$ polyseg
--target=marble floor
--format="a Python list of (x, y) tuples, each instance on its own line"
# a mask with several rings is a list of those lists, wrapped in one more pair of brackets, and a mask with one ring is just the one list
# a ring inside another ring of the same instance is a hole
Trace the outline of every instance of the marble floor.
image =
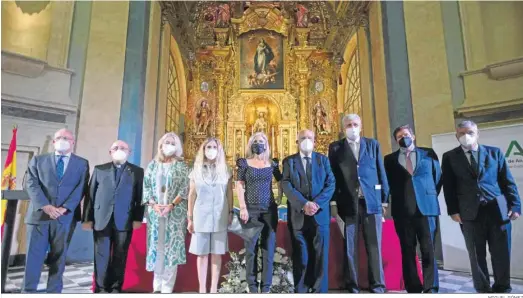
[[(91, 293), (91, 289), (93, 269), (93, 263), (81, 263), (77, 264), (67, 265), (64, 275), (64, 293)], [(440, 293), (475, 293), (473, 288), (471, 275), (467, 273), (439, 270), (440, 278)], [(24, 267), (10, 267), (8, 271), (6, 286), (6, 292), (20, 292), (21, 285), (23, 280)], [(519, 279), (513, 279), (512, 283), (513, 293), (523, 294), (523, 280)], [(45, 291), (46, 284), (48, 273), (46, 267), (42, 274), (38, 290)]]

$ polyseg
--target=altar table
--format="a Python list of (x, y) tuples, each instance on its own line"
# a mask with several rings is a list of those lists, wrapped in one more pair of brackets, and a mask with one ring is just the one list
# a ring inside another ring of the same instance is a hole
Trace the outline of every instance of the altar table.
[[(123, 288), (123, 292), (152, 292), (153, 273), (145, 270), (146, 248), (146, 223), (141, 228), (133, 232), (132, 240), (129, 248)], [(383, 266), (387, 290), (392, 290), (396, 291), (404, 289), (402, 274), (401, 251), (398, 239), (392, 218), (383, 222), (382, 247)], [(331, 220), (330, 237), (329, 260), (329, 289), (342, 289), (344, 285), (343, 277), (344, 271), (344, 240), (336, 220)], [(196, 263), (196, 256), (188, 253), (191, 236), (188, 232), (186, 239), (187, 263), (179, 266), (177, 278), (173, 292), (198, 292), (199, 287), (198, 283)], [(277, 230), (277, 247), (283, 247), (290, 258), (292, 247), (287, 222), (280, 221)], [(360, 232), (360, 247), (359, 276), (360, 286), (363, 290), (368, 287), (367, 272), (367, 258)], [(229, 233), (229, 251), (239, 252), (243, 247), (243, 240), (233, 233)], [(221, 276), (227, 274), (226, 264), (230, 261), (230, 257), (227, 253), (223, 258)], [(418, 261), (418, 273), (421, 277), (421, 267)], [(210, 286), (210, 271), (208, 277), (208, 286)], [(94, 275), (93, 277), (93, 290), (94, 288)], [(220, 283), (224, 280), (222, 276)]]

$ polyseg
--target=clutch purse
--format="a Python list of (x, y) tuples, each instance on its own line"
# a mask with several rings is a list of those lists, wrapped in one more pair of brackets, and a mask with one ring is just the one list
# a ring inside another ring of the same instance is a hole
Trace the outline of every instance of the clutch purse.
[(257, 220), (253, 220), (251, 217), (247, 223), (242, 223), (240, 216), (239, 209), (234, 208), (233, 215), (231, 223), (228, 227), (228, 231), (233, 233), (239, 236), (243, 239), (246, 240), (254, 238), (257, 234), (261, 233), (263, 228), (263, 224)]

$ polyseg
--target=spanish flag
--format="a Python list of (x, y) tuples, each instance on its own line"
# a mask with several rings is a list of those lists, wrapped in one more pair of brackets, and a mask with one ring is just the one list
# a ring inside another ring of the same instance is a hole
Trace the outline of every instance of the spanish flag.
[[(1, 188), (3, 190), (14, 190), (16, 185), (16, 137), (17, 129), (15, 126), (13, 129), (12, 139), (9, 148), (4, 168), (2, 177)], [(7, 202), (6, 200), (2, 200), (1, 203), (0, 220), (2, 227), (3, 232), (3, 227)]]

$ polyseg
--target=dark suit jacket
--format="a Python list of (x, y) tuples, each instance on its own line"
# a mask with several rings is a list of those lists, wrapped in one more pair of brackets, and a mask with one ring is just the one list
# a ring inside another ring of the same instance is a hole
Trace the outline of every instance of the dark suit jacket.
[(333, 199), (337, 203), (339, 215), (343, 217), (357, 215), (358, 207), (357, 185), (359, 180), (367, 206), (367, 214), (382, 214), (382, 204), (388, 203), (389, 188), (379, 144), (377, 140), (360, 137), (359, 161), (356, 161), (351, 149), (345, 138), (341, 140), (331, 143), (329, 147), (329, 158), (336, 181), (336, 188)]
[(95, 167), (89, 186), (89, 195), (84, 202), (84, 211), (83, 222), (93, 222), (94, 226), (94, 230), (99, 231), (105, 229), (114, 213), (114, 222), (117, 230), (122, 231), (131, 230), (133, 221), (143, 222), (144, 208), (141, 203), (142, 202), (144, 170), (136, 165), (127, 162), (125, 165), (119, 181), (115, 180), (115, 168), (112, 162)]
[(67, 224), (73, 220), (74, 212), (82, 199), (86, 185), (89, 179), (89, 166), (88, 161), (74, 154), (71, 154), (65, 173), (61, 180), (57, 179), (55, 154), (54, 152), (33, 157), (29, 164), (27, 172), (25, 187), (30, 199), (30, 204), (26, 214), (25, 221), (26, 224), (48, 224), (52, 219), (41, 208), (47, 205), (52, 205), (56, 207), (63, 207), (69, 211), (57, 219), (60, 223)]
[(405, 188), (407, 179), (412, 179), (412, 183), (414, 191), (416, 203), (422, 215), (427, 216), (436, 216), (440, 215), (440, 210), (438, 200), (438, 196), (441, 189), (441, 169), (437, 155), (432, 148), (415, 147), (416, 157), (416, 166), (412, 176), (398, 160), (400, 152), (400, 149), (384, 157), (384, 164), (390, 189), (391, 201), (391, 213), (393, 217), (401, 217), (405, 216), (406, 204), (406, 192)]
[[(309, 200), (306, 196), (309, 191), (308, 180), (302, 163), (300, 154), (298, 153), (284, 159), (283, 164), (283, 173), (282, 184), (283, 190), (288, 200), (288, 211), (290, 214), (290, 218), (293, 229), (301, 229), (304, 221), (305, 215), (303, 211), (303, 207)], [(327, 157), (319, 153), (313, 152), (311, 156), (312, 178), (312, 187), (311, 200), (320, 206), (320, 210), (313, 216), (318, 225), (326, 225), (330, 224), (330, 210), (329, 203), (332, 197), (335, 186), (335, 180)]]
[(508, 167), (503, 154), (499, 148), (481, 145), (480, 144), (478, 153), (479, 174), (477, 178), (473, 173), (467, 158), (462, 148), (458, 147), (445, 153), (442, 160), (443, 182), (443, 188), (448, 211), (448, 215), (459, 214), (462, 220), (474, 220), (477, 216), (481, 196), (490, 199), (495, 199), (498, 203), (502, 222), (508, 220), (508, 210), (521, 213), (521, 203), (517, 187)]

